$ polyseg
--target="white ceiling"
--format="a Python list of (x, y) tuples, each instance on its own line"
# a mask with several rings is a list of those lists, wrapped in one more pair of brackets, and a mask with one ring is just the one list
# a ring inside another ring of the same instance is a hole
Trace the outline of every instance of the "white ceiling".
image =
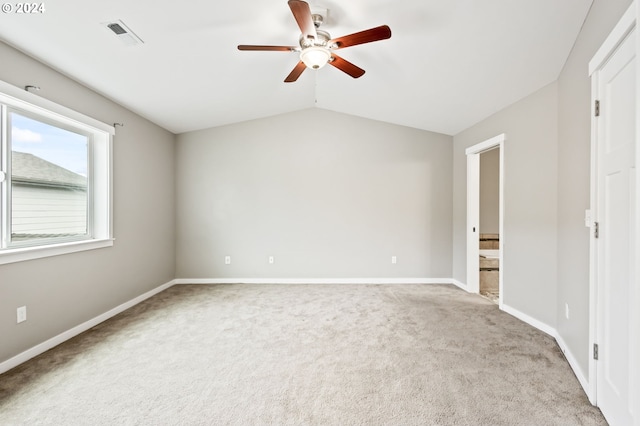
[[(297, 53), (237, 51), (237, 44), (296, 45), (300, 32), (285, 0), (237, 1), (201, 0), (61, 0), (45, 2), (46, 12), (32, 15), (4, 14), (0, 18), (0, 39), (175, 133), (223, 125), (316, 106), (358, 116), (453, 135), (557, 79), (593, 0), (351, 0), (309, 0), (310, 6), (329, 9), (328, 21), (321, 27), (335, 37), (386, 24), (392, 28), (392, 39), (342, 49), (339, 55), (366, 70), (366, 75), (356, 80), (333, 67), (305, 71), (296, 83), (282, 82), (298, 61)], [(119, 18), (145, 42), (140, 46), (126, 46), (102, 24)]]

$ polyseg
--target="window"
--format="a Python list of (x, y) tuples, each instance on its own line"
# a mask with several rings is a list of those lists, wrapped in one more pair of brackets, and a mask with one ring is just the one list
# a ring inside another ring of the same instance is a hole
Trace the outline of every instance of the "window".
[(0, 83), (0, 264), (108, 246), (112, 245), (111, 224), (111, 139), (114, 132), (112, 127), (4, 83)]

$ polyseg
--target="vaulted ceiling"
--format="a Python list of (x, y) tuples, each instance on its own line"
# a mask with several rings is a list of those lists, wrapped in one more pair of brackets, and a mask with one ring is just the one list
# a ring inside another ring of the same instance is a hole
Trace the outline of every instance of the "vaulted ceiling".
[[(322, 28), (335, 37), (386, 24), (392, 28), (391, 39), (342, 49), (339, 55), (367, 71), (356, 80), (331, 65), (319, 70), (306, 70), (294, 84), (282, 82), (299, 60), (297, 52), (246, 52), (237, 50), (237, 44), (296, 45), (300, 31), (285, 0), (237, 1), (201, 0), (168, 1), (164, 0), (58, 0), (44, 3), (45, 12), (30, 14), (3, 13), (0, 17), (0, 39), (169, 130), (178, 133), (244, 121), (314, 107), (446, 134), (455, 134), (557, 79), (593, 0), (362, 0), (308, 0), (312, 9), (328, 9), (328, 16)], [(128, 47), (103, 24), (120, 19), (145, 43)]]

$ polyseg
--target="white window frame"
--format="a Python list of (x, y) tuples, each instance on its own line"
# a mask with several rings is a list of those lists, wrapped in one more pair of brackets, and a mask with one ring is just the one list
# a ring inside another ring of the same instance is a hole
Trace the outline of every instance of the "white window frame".
[[(112, 178), (112, 148), (115, 131), (114, 127), (4, 82), (0, 80), (0, 104), (2, 108), (2, 130), (4, 134), (0, 135), (0, 170), (6, 177), (0, 183), (1, 210), (0, 215), (0, 265), (34, 259), (108, 247), (113, 245)], [(4, 142), (7, 136), (6, 108), (25, 111), (47, 122), (59, 122), (82, 130), (92, 135), (89, 150), (88, 167), (91, 171), (88, 183), (88, 234), (86, 238), (67, 241), (39, 240), (32, 245), (24, 246), (12, 246), (7, 244), (10, 231), (8, 194), (10, 193), (10, 184), (7, 146)]]

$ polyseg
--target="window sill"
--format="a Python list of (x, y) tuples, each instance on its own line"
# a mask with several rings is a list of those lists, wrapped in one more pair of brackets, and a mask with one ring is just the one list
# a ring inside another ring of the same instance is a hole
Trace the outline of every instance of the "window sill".
[(95, 239), (91, 240), (77, 241), (72, 242), (62, 243), (43, 246), (18, 248), (14, 249), (8, 249), (0, 251), (0, 265), (48, 257), (61, 255), (78, 252), (103, 248), (113, 246), (113, 239)]

